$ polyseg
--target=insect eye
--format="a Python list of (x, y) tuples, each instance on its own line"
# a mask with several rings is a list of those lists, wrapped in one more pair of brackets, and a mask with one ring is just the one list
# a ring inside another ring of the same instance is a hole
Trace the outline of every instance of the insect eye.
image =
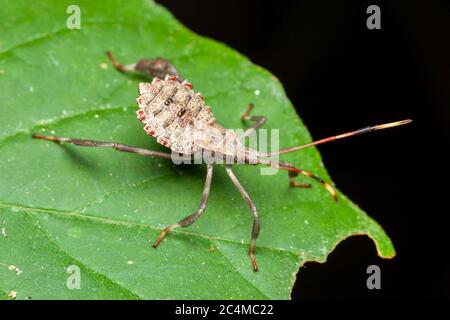
[(173, 101), (173, 99), (169, 97), (164, 103), (165, 106), (169, 106)]

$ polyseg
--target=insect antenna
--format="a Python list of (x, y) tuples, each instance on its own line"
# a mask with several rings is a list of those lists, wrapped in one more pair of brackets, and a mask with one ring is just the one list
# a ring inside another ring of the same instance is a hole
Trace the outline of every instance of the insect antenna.
[(394, 122), (373, 126), (363, 128), (353, 131), (333, 136), (319, 140), (303, 145), (299, 146), (291, 147), (284, 149), (273, 151), (266, 153), (260, 153), (259, 156), (262, 157), (271, 157), (271, 156), (284, 154), (300, 150), (306, 148), (326, 143), (337, 140), (342, 139), (361, 134), (370, 132), (389, 128), (403, 125), (411, 123), (413, 121), (410, 119)]

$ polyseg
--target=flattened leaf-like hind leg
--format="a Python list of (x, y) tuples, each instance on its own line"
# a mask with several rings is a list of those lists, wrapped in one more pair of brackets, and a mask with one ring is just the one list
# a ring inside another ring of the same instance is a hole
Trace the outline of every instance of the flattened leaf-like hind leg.
[(247, 107), (244, 112), (241, 116), (241, 120), (244, 121), (255, 121), (255, 124), (248, 128), (246, 130), (242, 136), (239, 138), (243, 138), (246, 137), (250, 135), (262, 126), (263, 126), (267, 119), (265, 116), (254, 116), (250, 115), (250, 113), (254, 107), (254, 106), (251, 102)]
[(253, 217), (253, 225), (252, 229), (251, 240), (249, 248), (249, 254), (254, 271), (257, 272), (258, 268), (254, 254), (255, 248), (255, 242), (260, 230), (260, 225), (258, 213), (257, 209), (255, 205), (249, 195), (233, 172), (231, 165), (226, 165), (226, 171), (228, 175), (247, 203), (252, 213)]
[(146, 75), (152, 77), (150, 78), (157, 77), (163, 79), (167, 76), (176, 76), (178, 81), (182, 82), (183, 80), (179, 75), (176, 69), (173, 65), (169, 60), (163, 58), (149, 59), (142, 59), (136, 62), (137, 63), (127, 64), (128, 65), (118, 63), (112, 53), (108, 50), (107, 55), (115, 69), (121, 72), (135, 72)]
[(167, 159), (171, 159), (171, 154), (163, 152), (155, 151), (142, 148), (134, 147), (119, 143), (102, 141), (94, 140), (71, 138), (54, 136), (50, 136), (38, 134), (33, 134), (31, 138), (51, 141), (57, 143), (68, 143), (79, 146), (90, 147), (109, 147), (119, 151), (139, 154), (139, 155), (151, 157), (158, 157)]
[(205, 211), (209, 196), (213, 172), (213, 164), (208, 164), (207, 169), (207, 173), (202, 196), (199, 207), (197, 211), (181, 220), (177, 223), (170, 225), (163, 230), (158, 238), (153, 245), (153, 248), (157, 248), (157, 247), (169, 232), (176, 228), (181, 227), (187, 227), (194, 223)]

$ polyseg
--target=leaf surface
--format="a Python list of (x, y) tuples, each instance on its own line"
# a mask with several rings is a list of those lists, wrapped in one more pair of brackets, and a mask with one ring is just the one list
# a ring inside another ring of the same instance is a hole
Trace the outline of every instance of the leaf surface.
[[(308, 143), (311, 138), (275, 77), (224, 45), (194, 34), (179, 23), (163, 8), (149, 1), (77, 1), (81, 11), (81, 30), (68, 30), (66, 26), (68, 1), (1, 1), (0, 14), (0, 229), (0, 297), (5, 300), (11, 291), (17, 291), (17, 299), (275, 299), (289, 299), (298, 268), (307, 261), (323, 261), (339, 242), (352, 235), (365, 234), (375, 241), (379, 255), (390, 258), (395, 254), (391, 242), (379, 225), (341, 194), (339, 203), (334, 203), (328, 193), (316, 183), (311, 190), (290, 189), (286, 172), (260, 176), (260, 168), (252, 166), (237, 166), (235, 171), (259, 209), (262, 227), (255, 254), (261, 271), (254, 274), (247, 254), (252, 222), (247, 206), (220, 166), (215, 169), (210, 200), (205, 215), (191, 227), (171, 233), (156, 251), (150, 246), (164, 227), (192, 213), (198, 206), (206, 172), (204, 166), (176, 166), (162, 159), (152, 159), (105, 149), (82, 148), (31, 140), (30, 133), (37, 133), (115, 141), (156, 150), (165, 149), (147, 136), (135, 115), (137, 87), (142, 78), (117, 73), (108, 62), (104, 52), (110, 49), (121, 63), (132, 63), (141, 58), (164, 57), (171, 60), (183, 76), (194, 84), (195, 89), (203, 93), (220, 124), (228, 128), (242, 128), (239, 116), (250, 101), (256, 105), (254, 113), (268, 116), (267, 129), (280, 129), (280, 147)], [(331, 181), (316, 149), (310, 148), (284, 158)], [(81, 278), (81, 289), (69, 289), (67, 267), (72, 265), (79, 267)]]

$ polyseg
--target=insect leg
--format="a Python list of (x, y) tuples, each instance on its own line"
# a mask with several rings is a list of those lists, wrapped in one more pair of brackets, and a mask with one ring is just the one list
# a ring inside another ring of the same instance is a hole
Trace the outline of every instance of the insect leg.
[(246, 130), (242, 136), (239, 138), (243, 138), (248, 136), (252, 134), (257, 129), (261, 127), (266, 121), (267, 120), (265, 116), (251, 116), (250, 113), (254, 106), (252, 103), (247, 106), (247, 107), (244, 112), (241, 116), (241, 120), (246, 121), (255, 121), (255, 124), (248, 128)]
[[(288, 171), (289, 180), (289, 184), (291, 187), (306, 188), (311, 188), (311, 184), (309, 183), (304, 183), (296, 181), (295, 182), (295, 178), (300, 174), (298, 172), (292, 171)], [(285, 161), (280, 161), (279, 163), (283, 165), (283, 166), (290, 167), (294, 168), (294, 165), (292, 163)]]
[(204, 187), (202, 196), (199, 207), (196, 212), (188, 216), (177, 223), (170, 225), (163, 230), (158, 238), (153, 245), (153, 248), (156, 248), (168, 233), (172, 230), (179, 227), (187, 227), (194, 223), (205, 211), (209, 196), (213, 172), (213, 164), (208, 164), (207, 169), (207, 173)]
[(149, 59), (142, 59), (135, 63), (126, 65), (118, 63), (117, 61), (110, 51), (108, 51), (107, 55), (115, 69), (121, 72), (136, 72), (152, 77), (157, 77), (161, 79), (164, 79), (166, 75), (172, 76), (176, 76), (178, 81), (182, 82), (183, 80), (179, 75), (176, 69), (173, 65), (169, 60), (163, 58)]
[(163, 152), (155, 151), (142, 148), (134, 147), (118, 143), (93, 140), (82, 139), (70, 138), (54, 136), (49, 136), (38, 134), (33, 134), (31, 138), (56, 142), (57, 143), (68, 143), (80, 146), (89, 147), (109, 147), (119, 151), (139, 154), (139, 155), (151, 157), (159, 157), (167, 159), (171, 159), (171, 154)]
[(257, 209), (255, 205), (249, 195), (233, 172), (231, 165), (226, 165), (226, 171), (228, 175), (247, 203), (249, 207), (252, 212), (253, 218), (253, 224), (252, 231), (251, 240), (249, 248), (249, 254), (254, 271), (257, 272), (258, 268), (254, 254), (255, 246), (255, 242), (260, 230), (260, 225), (258, 213)]
[[(293, 180), (298, 174), (302, 174), (315, 180), (322, 184), (327, 191), (332, 195), (333, 199), (337, 202), (338, 200), (336, 192), (330, 184), (325, 181), (320, 177), (302, 169), (294, 167), (294, 165), (288, 162), (282, 161), (279, 162), (274, 160), (259, 159), (259, 163), (271, 166), (271, 167), (279, 169), (288, 170), (289, 172), (290, 186), (296, 186), (292, 184)], [(301, 187), (310, 187), (304, 185)]]

